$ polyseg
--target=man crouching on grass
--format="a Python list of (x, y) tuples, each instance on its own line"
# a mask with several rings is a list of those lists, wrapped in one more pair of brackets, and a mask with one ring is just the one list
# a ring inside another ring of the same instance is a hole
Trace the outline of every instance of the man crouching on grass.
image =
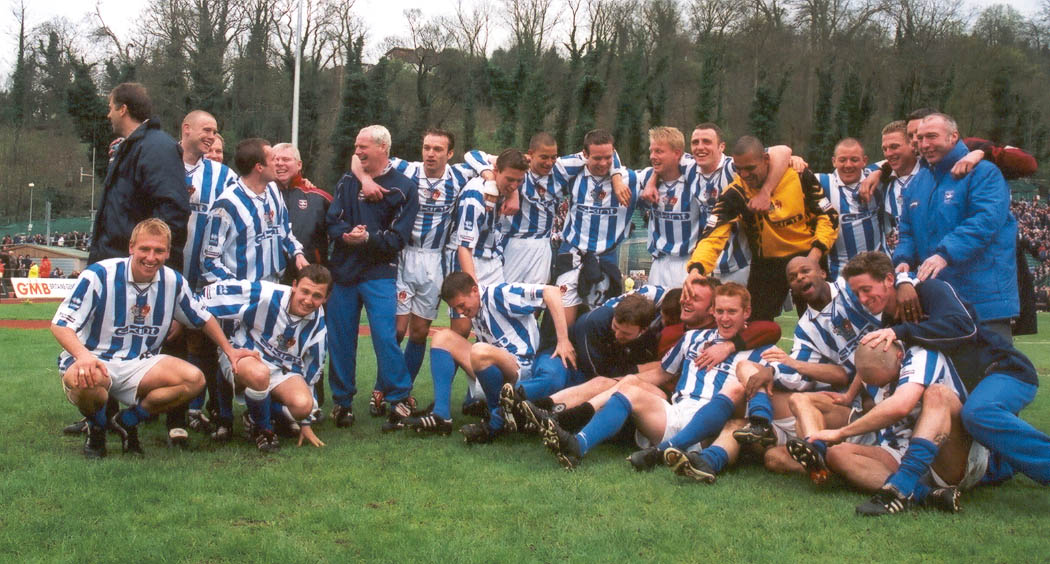
[(239, 388), (243, 387), (247, 411), (245, 419), (247, 431), (261, 451), (272, 452), (279, 449), (279, 443), (273, 429), (273, 416), (283, 419), (289, 429), (298, 432), (300, 447), (306, 441), (319, 447), (324, 445), (311, 430), (312, 413), (316, 407), (314, 386), (321, 376), (327, 350), (327, 332), (323, 307), (332, 289), (332, 276), (328, 269), (321, 265), (311, 264), (298, 270), (291, 287), (266, 281), (225, 281), (206, 287), (201, 300), (215, 317), (237, 321), (237, 327), (232, 339), (239, 347), (259, 351), (261, 358), (244, 359), (239, 363), (220, 358), (220, 366), (225, 377)]
[[(213, 317), (195, 297), (181, 274), (163, 265), (170, 253), (171, 231), (163, 221), (152, 217), (139, 223), (132, 232), (129, 245), (130, 257), (106, 259), (91, 265), (80, 275), (73, 293), (63, 301), (52, 322), (51, 331), (63, 349), (58, 361), (66, 396), (88, 419), (88, 433), (83, 452), (88, 459), (105, 457), (107, 428), (121, 437), (123, 452), (142, 454), (137, 431), (138, 423), (187, 403), (204, 389), (204, 377), (200, 370), (185, 361), (158, 352), (176, 321), (180, 324), (201, 328), (235, 366), (242, 358), (259, 355), (232, 346)], [(107, 420), (105, 406), (110, 394), (128, 407)]]

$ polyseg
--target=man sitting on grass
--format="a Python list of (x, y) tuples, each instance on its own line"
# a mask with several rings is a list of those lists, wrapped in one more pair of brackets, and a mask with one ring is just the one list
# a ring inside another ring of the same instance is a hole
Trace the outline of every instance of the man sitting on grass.
[[(203, 389), (205, 382), (201, 371), (186, 361), (160, 353), (161, 346), (173, 328), (173, 322), (203, 329), (205, 335), (220, 347), (232, 365), (243, 359), (257, 357), (257, 353), (232, 346), (213, 317), (195, 297), (182, 275), (164, 264), (170, 253), (171, 231), (163, 221), (152, 217), (137, 224), (130, 237), (129, 258), (111, 258), (92, 264), (80, 275), (73, 293), (63, 301), (52, 321), (51, 331), (63, 349), (58, 361), (67, 398), (87, 417), (89, 428), (83, 452), (88, 459), (106, 456), (106, 428), (120, 436), (124, 453), (142, 454), (137, 428), (140, 422), (187, 403)], [(107, 420), (105, 406), (110, 395), (128, 407)]]
[[(660, 389), (654, 390), (653, 384), (638, 377), (626, 377), (611, 390), (611, 394), (587, 425), (575, 435), (561, 428), (553, 417), (542, 421), (543, 441), (566, 469), (572, 469), (579, 464), (582, 457), (594, 447), (616, 434), (629, 418), (633, 419), (637, 427), (636, 437), (640, 446), (645, 447), (668, 440), (680, 431), (702, 407), (729, 394), (730, 413), (742, 402), (743, 386), (735, 377), (737, 364), (743, 360), (759, 361), (766, 347), (740, 351), (707, 369), (700, 369), (694, 362), (708, 347), (733, 339), (741, 332), (750, 314), (750, 295), (744, 287), (734, 282), (715, 288), (713, 307), (716, 329), (690, 330), (663, 359), (659, 372), (664, 381), (680, 374), (673, 398), (669, 403)], [(752, 398), (748, 408), (754, 413), (760, 411), (771, 412), (768, 395), (762, 390)]]
[[(973, 440), (963, 427), (960, 415), (967, 392), (946, 354), (913, 346), (906, 349), (898, 340), (887, 349), (862, 346), (856, 352), (856, 371), (874, 399), (875, 406), (858, 419), (841, 428), (819, 431), (810, 436), (810, 442), (839, 443), (827, 449), (827, 463), (831, 470), (841, 475), (851, 484), (865, 491), (881, 492), (883, 488), (895, 488), (895, 475), (903, 465), (903, 457), (911, 445), (924, 448), (936, 446), (937, 452), (929, 468), (930, 483), (920, 483), (907, 499), (898, 494), (887, 499), (877, 494), (873, 500), (857, 507), (857, 513), (863, 515), (882, 515), (902, 511), (912, 503), (927, 503), (952, 512), (958, 511), (958, 490), (972, 487), (983, 477), (988, 465), (988, 450)], [(848, 438), (870, 432), (879, 432), (879, 444), (870, 446), (841, 442)]]
[(332, 277), (327, 268), (314, 263), (298, 269), (291, 287), (265, 281), (222, 282), (206, 287), (203, 294), (203, 302), (214, 316), (238, 322), (233, 340), (239, 347), (260, 352), (261, 358), (246, 359), (236, 364), (220, 358), (220, 366), (226, 379), (238, 387), (243, 387), (247, 406), (246, 427), (260, 451), (273, 452), (280, 447), (273, 429), (272, 415), (275, 411), (294, 433), (298, 426), (299, 446), (306, 440), (315, 446), (324, 446), (311, 429), (311, 414), (316, 405), (313, 387), (321, 376), (327, 351), (327, 332), (323, 307), (332, 289)]
[(433, 337), (430, 354), (432, 376), (434, 380), (434, 406), (429, 414), (405, 418), (404, 425), (419, 432), (434, 432), (447, 435), (452, 431), (450, 400), (452, 383), (457, 367), (462, 368), (471, 379), (475, 379), (481, 384), (490, 414), (490, 421), (466, 425), (460, 429), (467, 443), (488, 443), (505, 432), (505, 418), (499, 406), (499, 394), (504, 383), (516, 384), (518, 380), (527, 378), (532, 370), (539, 338), (538, 326), (534, 314), (537, 309), (545, 307), (551, 315), (557, 337), (557, 344), (551, 356), (575, 369), (576, 355), (569, 338), (560, 290), (555, 286), (501, 283), (490, 286), (480, 286), (469, 273), (453, 272), (446, 277), (441, 287), (441, 297), (462, 317), (470, 320), (477, 342), (471, 343), (452, 329), (442, 330)]

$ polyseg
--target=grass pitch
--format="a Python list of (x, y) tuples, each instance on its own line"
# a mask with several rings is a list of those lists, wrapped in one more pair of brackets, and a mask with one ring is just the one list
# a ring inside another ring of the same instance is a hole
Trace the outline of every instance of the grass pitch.
[[(326, 448), (297, 448), (286, 440), (280, 453), (265, 456), (244, 440), (220, 448), (196, 434), (190, 452), (170, 452), (163, 445), (163, 424), (151, 423), (142, 431), (145, 458), (122, 457), (117, 439), (109, 440), (110, 455), (102, 461), (85, 461), (80, 454), (82, 439), (60, 436), (60, 427), (79, 416), (63, 397), (53, 361), (59, 349), (46, 330), (0, 329), (7, 403), (0, 413), (0, 554), (5, 562), (163, 561), (168, 562), (289, 562), (408, 560), (425, 562), (698, 561), (1046, 561), (1050, 552), (1043, 519), (1050, 513), (1050, 491), (1021, 476), (1000, 487), (979, 489), (963, 496), (964, 511), (956, 516), (922, 511), (871, 520), (854, 516), (854, 506), (868, 497), (834, 481), (818, 491), (801, 477), (774, 476), (753, 465), (730, 469), (713, 486), (681, 481), (664, 469), (637, 475), (623, 459), (634, 448), (625, 444), (605, 444), (589, 455), (576, 473), (564, 472), (536, 439), (518, 435), (489, 446), (466, 447), (458, 434), (448, 438), (380, 434), (380, 420), (368, 418), (365, 393), (356, 400), (357, 424), (349, 430), (336, 429), (327, 421), (316, 429)], [(1017, 340), (1044, 377), (1050, 372), (1050, 316), (1041, 315), (1042, 334)], [(1041, 429), (1050, 429), (1050, 400), (1043, 389), (1023, 416)], [(374, 356), (369, 338), (361, 338), (359, 389), (368, 390), (374, 380)], [(424, 404), (433, 396), (426, 364), (415, 393)], [(54, 305), (21, 315), (49, 320)], [(465, 385), (459, 377), (453, 398), (461, 397)], [(795, 320), (784, 319), (787, 336)]]

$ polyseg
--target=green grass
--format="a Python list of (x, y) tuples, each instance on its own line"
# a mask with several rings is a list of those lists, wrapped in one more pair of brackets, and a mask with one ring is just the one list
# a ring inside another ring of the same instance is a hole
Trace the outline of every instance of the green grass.
[(45, 303), (28, 302), (16, 303), (0, 304), (0, 319), (11, 320), (51, 320), (59, 304), (57, 302)]
[[(163, 425), (152, 424), (143, 430), (145, 458), (124, 458), (111, 437), (108, 459), (88, 463), (80, 456), (81, 439), (60, 436), (59, 427), (77, 417), (62, 395), (53, 362), (58, 349), (47, 331), (0, 329), (0, 347), (5, 357), (4, 383), (11, 399), (0, 413), (0, 501), (0, 554), (5, 562), (71, 562), (128, 560), (184, 562), (290, 561), (294, 562), (403, 560), (429, 562), (670, 561), (948, 561), (1045, 561), (1050, 551), (1043, 520), (1050, 512), (1050, 491), (1022, 477), (1000, 487), (977, 490), (964, 496), (964, 512), (956, 516), (923, 511), (882, 519), (855, 518), (853, 507), (867, 497), (836, 483), (817, 491), (800, 477), (773, 476), (752, 465), (729, 470), (712, 486), (681, 482), (664, 469), (639, 476), (622, 460), (632, 449), (626, 444), (605, 444), (589, 455), (578, 472), (563, 472), (535, 438), (514, 435), (499, 443), (470, 448), (461, 439), (380, 434), (380, 420), (368, 418), (363, 393), (357, 401), (358, 423), (349, 430), (335, 430), (328, 421), (316, 430), (328, 446), (323, 449), (297, 448), (286, 441), (279, 454), (264, 456), (242, 440), (220, 448), (194, 435), (192, 452), (169, 452), (163, 446)], [(1045, 377), (1050, 370), (1050, 316), (1043, 316), (1043, 334), (1018, 340)], [(369, 338), (361, 338), (359, 388), (368, 390), (376, 368)], [(1050, 399), (1043, 389), (1024, 417), (1042, 429), (1050, 429)], [(425, 403), (431, 396), (430, 375), (425, 368), (415, 393)], [(464, 381), (459, 377), (453, 398), (462, 397)]]

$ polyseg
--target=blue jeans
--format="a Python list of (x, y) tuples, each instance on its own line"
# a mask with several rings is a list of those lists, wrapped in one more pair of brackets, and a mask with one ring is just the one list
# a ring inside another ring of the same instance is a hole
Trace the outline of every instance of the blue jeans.
[(964, 403), (961, 415), (963, 424), (973, 439), (993, 451), (1014, 470), (1021, 472), (1043, 485), (1050, 485), (1050, 437), (1016, 415), (1035, 398), (1037, 387), (1003, 374), (994, 373), (982, 379)]
[(530, 378), (519, 383), (524, 390), (527, 398), (533, 400), (551, 395), (563, 389), (577, 385), (584, 381), (584, 375), (578, 370), (565, 367), (561, 359), (552, 357), (550, 351), (537, 355)]
[(361, 282), (355, 285), (335, 284), (325, 308), (329, 342), (330, 372), (329, 376), (333, 402), (337, 405), (349, 408), (356, 393), (356, 357), (362, 305), (366, 312), (377, 362), (376, 389), (382, 391), (388, 401), (395, 402), (407, 398), (411, 391), (411, 379), (401, 350), (397, 343), (395, 322), (396, 308), (396, 288), (394, 279), (380, 279)]

